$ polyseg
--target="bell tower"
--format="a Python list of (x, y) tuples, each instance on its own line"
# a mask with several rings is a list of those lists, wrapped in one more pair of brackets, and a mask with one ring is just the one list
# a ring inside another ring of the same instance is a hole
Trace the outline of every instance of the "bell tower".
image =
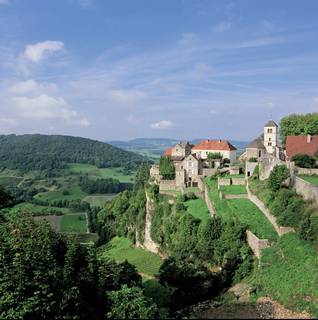
[(276, 148), (278, 146), (279, 140), (279, 134), (278, 125), (272, 120), (270, 120), (264, 127), (264, 145), (266, 149), (267, 153), (271, 154), (275, 154)]

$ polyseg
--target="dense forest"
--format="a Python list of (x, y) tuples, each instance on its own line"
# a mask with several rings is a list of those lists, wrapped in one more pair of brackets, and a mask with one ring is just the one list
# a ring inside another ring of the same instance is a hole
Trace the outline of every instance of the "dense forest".
[(115, 167), (122, 167), (128, 171), (136, 168), (146, 159), (141, 156), (131, 152), (125, 151), (105, 143), (88, 139), (78, 137), (51, 135), (53, 136), (34, 134), (36, 135), (0, 135), (0, 168), (17, 169), (24, 173), (30, 171), (37, 170), (51, 172), (55, 170), (65, 168), (66, 163), (83, 163), (95, 165), (100, 168)]

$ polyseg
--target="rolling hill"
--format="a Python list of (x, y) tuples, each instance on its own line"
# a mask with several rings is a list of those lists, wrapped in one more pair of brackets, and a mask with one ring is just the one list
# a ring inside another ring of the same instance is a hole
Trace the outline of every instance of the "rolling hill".
[(89, 139), (69, 136), (31, 134), (33, 135), (0, 135), (0, 168), (15, 169), (25, 172), (36, 170), (44, 171), (49, 170), (63, 169), (67, 163), (81, 163), (95, 165), (102, 168), (113, 167), (123, 167), (129, 169), (134, 169), (147, 160), (146, 158), (140, 155), (124, 150), (118, 148), (106, 143)]

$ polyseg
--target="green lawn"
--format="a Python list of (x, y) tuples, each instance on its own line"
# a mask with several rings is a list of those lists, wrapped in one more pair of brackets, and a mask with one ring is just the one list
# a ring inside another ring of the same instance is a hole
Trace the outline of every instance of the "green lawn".
[(30, 203), (21, 203), (19, 204), (14, 206), (10, 211), (10, 213), (14, 214), (18, 212), (26, 212), (31, 213), (36, 216), (37, 215), (47, 215), (59, 213), (60, 215), (69, 213), (69, 209), (67, 208), (62, 208), (43, 206)]
[(262, 250), (261, 268), (255, 268), (255, 274), (250, 280), (260, 291), (260, 295), (269, 294), (275, 299), (287, 306), (295, 309), (302, 310), (306, 309), (313, 314), (316, 319), (318, 315), (318, 262), (316, 249), (306, 242), (299, 239), (297, 234), (293, 233), (289, 233), (281, 237), (273, 247)]
[(246, 186), (244, 185), (232, 185), (228, 186), (221, 186), (220, 189), (221, 190), (223, 194), (231, 194), (236, 195), (241, 194), (245, 194), (247, 193)]
[(135, 172), (134, 172), (130, 175), (123, 174), (122, 172), (122, 168), (98, 168), (95, 166), (87, 164), (70, 164), (68, 170), (70, 173), (83, 174), (87, 174), (92, 178), (112, 178), (117, 179), (121, 182), (129, 182), (133, 183), (134, 181)]
[(317, 186), (318, 186), (318, 175), (298, 175), (300, 178)]
[(90, 203), (91, 206), (96, 207), (103, 207), (106, 203), (107, 202), (112, 200), (116, 195), (117, 194), (99, 194), (97, 195), (90, 195), (84, 198), (83, 201)]
[(206, 205), (204, 201), (200, 198), (199, 199), (191, 200), (186, 201), (185, 204), (187, 208), (187, 210), (193, 217), (201, 220), (202, 221), (208, 221), (206, 220), (210, 219), (210, 214)]
[(257, 206), (247, 199), (233, 199), (225, 200), (227, 199), (220, 200), (218, 193), (217, 185), (217, 181), (213, 179), (206, 179), (210, 189), (209, 192), (210, 197), (213, 202), (218, 215), (222, 217), (226, 221), (233, 217), (238, 218), (242, 223), (247, 225), (248, 229), (260, 238), (265, 239), (273, 240), (277, 239), (277, 233), (273, 227)]
[(60, 224), (60, 232), (71, 233), (86, 233), (87, 231), (87, 224), (86, 215), (83, 213), (79, 213), (77, 214), (70, 214), (62, 216)]
[(63, 190), (53, 191), (46, 192), (37, 194), (35, 197), (36, 199), (44, 201), (49, 200), (47, 201), (67, 200), (71, 201), (74, 200), (82, 200), (87, 194), (83, 192), (79, 186), (74, 186), (69, 188), (65, 188), (65, 190), (69, 193), (67, 194), (63, 194)]
[(129, 239), (122, 237), (114, 237), (109, 243), (104, 246), (100, 248), (100, 258), (109, 258), (113, 259), (118, 262), (122, 262), (126, 260), (130, 263), (136, 266), (138, 272), (150, 277), (157, 275), (159, 271), (160, 267), (163, 262), (160, 257), (156, 255), (145, 250), (133, 247), (132, 243)]
[(228, 175), (230, 174), (227, 175), (221, 178), (229, 178), (227, 179), (233, 178), (238, 179), (236, 178), (245, 179), (245, 175), (243, 174)]

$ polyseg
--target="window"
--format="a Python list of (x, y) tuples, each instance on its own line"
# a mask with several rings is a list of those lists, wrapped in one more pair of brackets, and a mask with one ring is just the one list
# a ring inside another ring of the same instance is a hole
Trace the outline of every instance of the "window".
[(267, 133), (273, 133), (273, 129), (267, 129)]
[(259, 151), (259, 157), (263, 156), (262, 155), (262, 151), (260, 149)]
[(269, 141), (268, 146), (272, 146), (272, 143), (270, 142)]
[(269, 138), (269, 141), (271, 141), (271, 138)]

